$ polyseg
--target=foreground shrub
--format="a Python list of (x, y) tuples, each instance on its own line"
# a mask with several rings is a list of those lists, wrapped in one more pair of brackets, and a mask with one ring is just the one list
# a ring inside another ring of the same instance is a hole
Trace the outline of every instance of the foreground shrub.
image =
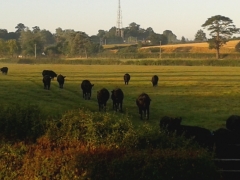
[(8, 180), (17, 179), (18, 176), (23, 164), (23, 162), (22, 160), (26, 152), (26, 147), (25, 145), (21, 143), (13, 145), (5, 142), (5, 143), (1, 141), (0, 144), (0, 179)]
[(116, 146), (129, 147), (133, 147), (136, 145), (137, 137), (135, 133), (134, 128), (131, 122), (125, 115), (119, 116), (112, 114), (106, 113), (92, 112), (82, 109), (78, 110), (74, 110), (70, 111), (63, 115), (59, 121), (51, 122), (50, 121), (48, 125), (47, 136), (52, 140), (60, 138), (63, 139), (75, 139), (86, 143), (91, 146), (96, 146), (100, 144), (104, 144), (104, 145), (116, 147)]
[(26, 105), (14, 104), (13, 105), (5, 107), (5, 106), (0, 107), (0, 133), (2, 138), (13, 140), (34, 140), (44, 134), (44, 127), (45, 123), (42, 119), (42, 113), (39, 107), (35, 105), (29, 105), (31, 104)]
[(166, 132), (162, 130), (160, 132), (159, 126), (151, 126), (147, 124), (142, 125), (144, 126), (139, 127), (136, 131), (137, 136), (137, 140), (136, 149), (146, 149), (150, 148), (155, 149), (159, 148), (162, 149), (180, 149), (196, 148), (200, 148), (198, 144), (191, 139), (186, 139), (185, 137), (181, 136), (177, 136), (174, 134), (171, 135), (171, 136)]
[[(152, 179), (156, 180), (161, 179), (167, 180), (174, 179), (182, 179), (186, 180), (195, 179), (199, 180), (206, 179), (219, 179), (212, 157), (206, 150), (198, 147), (186, 140), (173, 136), (168, 136), (156, 128), (145, 124), (138, 129), (134, 129), (130, 121), (127, 116), (104, 113), (94, 113), (84, 109), (80, 109), (67, 112), (60, 120), (53, 120), (47, 122), (45, 133), (34, 143), (20, 143), (10, 144), (2, 142), (0, 144), (0, 179), (24, 179), (76, 179), (107, 180), (134, 179), (143, 180)], [(7, 116), (7, 111), (3, 111)]]
[(97, 148), (90, 151), (85, 152), (81, 152), (78, 156), (77, 163), (77, 168), (79, 172), (85, 172), (85, 177), (94, 180), (120, 180), (124, 179), (129, 180), (135, 179), (140, 180), (159, 180), (171, 180), (178, 179), (190, 180), (194, 179), (198, 180), (202, 180), (206, 179), (211, 180), (219, 179), (219, 175), (216, 170), (216, 168), (211, 158), (207, 152), (203, 150), (189, 149), (188, 150), (184, 149), (173, 150), (171, 149), (161, 149), (138, 151), (125, 151), (121, 149), (109, 149)]

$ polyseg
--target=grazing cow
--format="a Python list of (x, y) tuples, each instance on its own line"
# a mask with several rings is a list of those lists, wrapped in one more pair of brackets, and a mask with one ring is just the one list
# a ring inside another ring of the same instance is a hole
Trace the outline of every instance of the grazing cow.
[(226, 121), (226, 127), (227, 129), (239, 134), (240, 134), (240, 116), (236, 115), (231, 115)]
[(166, 130), (170, 132), (174, 132), (176, 129), (176, 128), (180, 126), (182, 119), (181, 117), (177, 118), (170, 117), (166, 116), (162, 117), (159, 124), (161, 130), (162, 129)]
[(45, 89), (49, 90), (50, 88), (51, 81), (51, 77), (49, 75), (45, 75), (43, 78), (44, 88)]
[(7, 75), (8, 71), (8, 67), (4, 67), (0, 68), (0, 70), (3, 72), (1, 73)]
[(43, 78), (45, 75), (48, 75), (52, 78), (50, 79), (55, 79), (53, 78), (58, 76), (57, 75), (54, 71), (50, 70), (43, 70), (42, 74)]
[(143, 93), (141, 94), (140, 94), (136, 100), (136, 104), (137, 104), (139, 110), (140, 118), (143, 119), (143, 113), (144, 115), (148, 120), (149, 118), (149, 108), (151, 100), (149, 96), (147, 95), (149, 94)]
[(83, 80), (81, 84), (81, 88), (83, 93), (83, 99), (84, 97), (87, 101), (88, 98), (88, 101), (91, 97), (92, 88), (94, 85), (95, 84), (91, 84), (89, 80)]
[(128, 84), (130, 80), (130, 76), (127, 72), (124, 76), (124, 79), (125, 85), (129, 85)]
[(239, 148), (240, 140), (240, 135), (230, 130), (224, 128), (220, 128), (213, 132), (213, 136), (215, 148), (215, 153), (218, 159), (219, 158), (240, 158)]
[(174, 133), (178, 136), (183, 136), (188, 139), (193, 139), (193, 141), (197, 142), (200, 146), (208, 148), (210, 150), (212, 149), (213, 145), (213, 136), (211, 131), (207, 129), (201, 127), (195, 126), (181, 125), (182, 118), (173, 118), (165, 116), (163, 117), (162, 117), (159, 124), (161, 129), (165, 129), (166, 130), (170, 133)]
[(123, 91), (119, 88), (114, 89), (113, 91), (111, 91), (112, 93), (111, 98), (113, 102), (113, 108), (115, 111), (120, 110), (122, 113), (122, 104), (124, 96)]
[(158, 81), (159, 79), (157, 75), (154, 75), (152, 78), (151, 82), (152, 82), (153, 87), (157, 86), (158, 85)]
[(63, 88), (64, 83), (65, 79), (66, 76), (64, 76), (60, 74), (60, 75), (57, 76), (57, 80), (59, 84), (59, 88)]
[(99, 111), (104, 110), (106, 111), (106, 104), (110, 96), (110, 95), (109, 91), (105, 88), (104, 88), (99, 91), (97, 91), (97, 98), (99, 107)]
[(182, 135), (186, 137), (187, 138), (191, 138), (201, 146), (204, 147), (209, 147), (207, 148), (212, 149), (213, 142), (212, 141), (212, 132), (209, 130), (201, 127), (195, 126), (180, 125), (177, 129), (177, 131), (176, 129), (177, 135), (182, 136)]

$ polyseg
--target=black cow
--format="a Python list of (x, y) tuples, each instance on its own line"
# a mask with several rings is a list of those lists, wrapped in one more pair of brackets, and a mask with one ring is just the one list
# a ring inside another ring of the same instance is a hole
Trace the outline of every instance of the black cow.
[(129, 85), (128, 84), (130, 80), (130, 76), (127, 72), (124, 76), (124, 79), (125, 85)]
[(50, 70), (43, 70), (42, 74), (43, 78), (46, 74), (47, 75), (51, 77), (51, 79), (55, 79), (53, 78), (58, 76), (57, 75), (54, 71)]
[(64, 83), (65, 79), (66, 76), (64, 76), (60, 74), (60, 75), (57, 76), (57, 80), (59, 84), (59, 88), (63, 88)]
[(141, 94), (140, 94), (136, 100), (136, 104), (137, 104), (139, 110), (140, 118), (143, 119), (143, 113), (144, 115), (148, 120), (149, 118), (149, 113), (150, 115), (149, 108), (151, 100), (149, 96), (147, 95), (149, 94), (143, 93)]
[(50, 88), (51, 81), (51, 77), (49, 75), (45, 75), (43, 78), (44, 89), (45, 89), (49, 90)]
[(180, 126), (182, 119), (181, 117), (173, 117), (165, 116), (163, 117), (162, 117), (159, 124), (160, 128), (161, 129), (162, 129), (166, 130), (170, 132), (174, 132), (176, 129), (176, 128)]
[(236, 115), (231, 115), (226, 121), (226, 127), (227, 129), (239, 134), (240, 134), (240, 116)]
[(7, 75), (8, 71), (8, 67), (4, 67), (0, 68), (0, 70), (3, 72), (1, 73)]
[(157, 86), (158, 85), (158, 81), (159, 79), (157, 75), (154, 75), (152, 78), (151, 82), (152, 82), (153, 87)]
[(240, 158), (239, 148), (240, 140), (240, 135), (230, 130), (224, 128), (220, 128), (213, 132), (213, 136), (215, 148), (215, 153), (218, 159), (219, 158)]
[(88, 99), (88, 101), (91, 97), (92, 88), (94, 85), (95, 84), (90, 84), (92, 83), (88, 80), (83, 80), (81, 84), (81, 88), (83, 93), (83, 98)]
[(97, 98), (99, 107), (99, 111), (104, 110), (106, 111), (106, 104), (110, 96), (110, 95), (109, 91), (105, 88), (104, 88), (99, 91), (97, 91)]
[(119, 88), (117, 88), (113, 90), (111, 95), (111, 98), (113, 102), (113, 108), (115, 111), (120, 110), (122, 113), (122, 104), (124, 96), (124, 95), (123, 91)]
[(170, 133), (174, 133), (178, 136), (183, 136), (188, 139), (192, 139), (195, 143), (196, 142), (203, 147), (207, 148), (210, 150), (212, 150), (213, 146), (213, 133), (209, 130), (201, 127), (195, 126), (181, 125), (182, 118), (173, 118), (165, 116), (160, 120), (160, 128), (163, 129), (167, 130)]

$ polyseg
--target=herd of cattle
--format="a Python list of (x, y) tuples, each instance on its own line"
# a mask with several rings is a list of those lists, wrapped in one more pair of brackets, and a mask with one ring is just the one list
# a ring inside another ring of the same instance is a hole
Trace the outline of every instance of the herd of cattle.
[[(149, 109), (151, 100), (148, 94), (145, 93), (141, 93), (136, 100), (136, 105), (138, 106), (139, 112), (141, 119), (143, 119), (143, 114), (148, 120), (149, 118)], [(54, 71), (50, 70), (43, 70), (42, 74), (43, 78), (44, 89), (50, 89), (51, 79), (54, 79), (56, 76), (60, 88), (63, 88), (64, 82), (66, 76), (61, 75), (57, 75)], [(115, 88), (115, 89), (111, 91), (111, 98), (113, 103), (112, 107), (115, 111), (119, 111), (122, 112), (122, 108), (124, 96), (123, 90), (119, 88)], [(105, 88), (100, 89), (102, 90), (97, 91), (97, 97), (99, 109), (99, 111), (104, 110), (106, 110), (106, 104), (110, 97), (110, 92)], [(89, 100), (91, 97), (92, 88), (94, 85), (88, 80), (83, 80), (81, 84), (82, 93), (84, 99)], [(130, 80), (130, 76), (128, 73), (124, 74), (123, 78), (125, 85), (129, 85), (128, 84)], [(155, 75), (152, 78), (152, 84), (153, 86), (157, 86), (158, 82), (158, 77), (159, 76)]]
[[(43, 78), (42, 80), (44, 87), (44, 89), (50, 90), (51, 82), (51, 80), (57, 77), (57, 80), (59, 84), (59, 88), (63, 88), (64, 83), (65, 79), (66, 76), (61, 75), (61, 74), (57, 75), (54, 71), (50, 70), (43, 70), (42, 73)], [(139, 113), (142, 120), (143, 118), (143, 114), (148, 120), (149, 118), (149, 109), (151, 100), (148, 94), (144, 93), (142, 93), (137, 97), (136, 102), (137, 107), (138, 105)], [(111, 91), (111, 98), (113, 102), (113, 106), (112, 106), (115, 111), (121, 111), (122, 113), (122, 108), (124, 96), (122, 89), (118, 88), (117, 88)], [(97, 98), (99, 107), (99, 111), (104, 110), (106, 110), (106, 104), (110, 97), (110, 93), (109, 92), (106, 88), (102, 88), (101, 90), (97, 91)], [(81, 84), (81, 87), (84, 99), (89, 100), (91, 97), (92, 87), (95, 85), (88, 80), (83, 80)], [(157, 86), (158, 84), (158, 76), (154, 74), (151, 81), (153, 86)], [(128, 85), (130, 80), (130, 74), (126, 73), (123, 77), (125, 85)], [(3, 74), (7, 75), (8, 71), (8, 67), (2, 67), (0, 70), (1, 70)]]
[(183, 136), (188, 139), (192, 139), (196, 142), (201, 146), (215, 152), (217, 157), (224, 158), (240, 158), (240, 152), (238, 146), (239, 148), (240, 142), (240, 116), (236, 115), (232, 115), (226, 119), (226, 128), (220, 128), (214, 131), (211, 131), (205, 128), (200, 127), (196, 126), (181, 125), (182, 119), (181, 117), (170, 117), (166, 116), (162, 117), (159, 124), (160, 128), (160, 129), (164, 130), (170, 135)]

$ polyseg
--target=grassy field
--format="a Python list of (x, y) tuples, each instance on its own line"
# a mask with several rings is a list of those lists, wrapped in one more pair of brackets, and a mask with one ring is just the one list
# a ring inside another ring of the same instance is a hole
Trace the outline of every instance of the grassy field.
[[(225, 126), (226, 119), (232, 114), (239, 114), (240, 110), (240, 67), (181, 66), (148, 66), (116, 65), (40, 65), (8, 64), (0, 63), (0, 67), (9, 66), (9, 71), (8, 75), (4, 75), (0, 74), (0, 96), (2, 105), (10, 105), (14, 103), (27, 104), (36, 104), (40, 106), (44, 112), (51, 116), (58, 116), (69, 110), (84, 107), (93, 111), (98, 111), (98, 106), (96, 97), (97, 91), (104, 87), (108, 89), (109, 91), (116, 87), (122, 88), (125, 96), (123, 104), (124, 113), (118, 115), (129, 115), (135, 126), (147, 121), (140, 121), (137, 108), (135, 101), (138, 95), (143, 92), (148, 93), (151, 99), (150, 112), (150, 120), (146, 122), (157, 126), (160, 118), (165, 115), (174, 116), (181, 116), (183, 119), (183, 124), (196, 125), (208, 128), (212, 130)], [(56, 79), (52, 82), (50, 91), (43, 89), (42, 77), (41, 72), (45, 69), (52, 69), (58, 74), (66, 75), (64, 89), (59, 89)], [(80, 85), (83, 79), (89, 79), (94, 85), (92, 95), (91, 101), (83, 100)], [(159, 76), (159, 83), (158, 87), (152, 87), (151, 82), (151, 77), (155, 74)], [(132, 76), (129, 85), (124, 85), (123, 76), (126, 72)], [(113, 113), (112, 108), (112, 102), (110, 99), (107, 104), (108, 112)]]

